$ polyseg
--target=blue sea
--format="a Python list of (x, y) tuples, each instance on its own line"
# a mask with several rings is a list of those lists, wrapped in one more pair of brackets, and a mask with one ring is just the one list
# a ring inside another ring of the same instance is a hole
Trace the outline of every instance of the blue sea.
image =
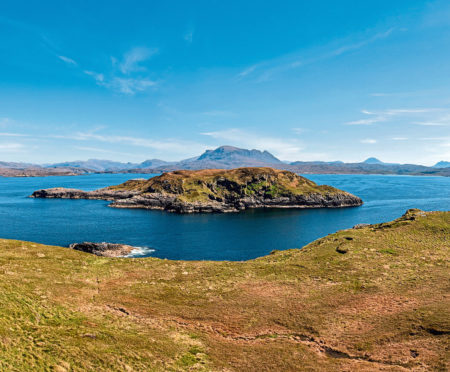
[(132, 178), (150, 178), (149, 174), (93, 174), (82, 176), (38, 177), (26, 178), (0, 178), (0, 237), (38, 242), (52, 245), (67, 246), (72, 243), (85, 241), (123, 243), (141, 247), (142, 251), (136, 256), (152, 256), (161, 258), (191, 260), (246, 260), (265, 255), (276, 249), (300, 248), (312, 241), (341, 229), (349, 228), (359, 223), (377, 223), (397, 218), (410, 208), (419, 208), (427, 211), (436, 210), (450, 210), (450, 178), (440, 177), (393, 176), (377, 175), (306, 175), (318, 184), (328, 184), (355, 194), (363, 199), (364, 205), (360, 207), (337, 209), (308, 209), (292, 210), (284, 209), (250, 210), (239, 213), (225, 214), (203, 214), (181, 215), (159, 211), (107, 208), (107, 201), (81, 200), (33, 199), (28, 197), (34, 190), (59, 186), (91, 190), (120, 183)]

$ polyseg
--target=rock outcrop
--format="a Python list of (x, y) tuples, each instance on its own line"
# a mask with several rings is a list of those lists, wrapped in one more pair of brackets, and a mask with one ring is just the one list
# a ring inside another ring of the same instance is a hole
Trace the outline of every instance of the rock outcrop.
[(327, 208), (350, 207), (363, 205), (361, 199), (347, 192), (325, 185), (319, 185), (294, 173), (270, 168), (239, 168), (230, 170), (177, 171), (168, 173), (146, 180), (131, 180), (119, 185), (88, 192), (76, 189), (54, 188), (35, 191), (31, 196), (37, 198), (101, 199), (111, 201), (110, 207), (123, 208), (135, 208), (156, 209), (181, 213), (210, 212), (235, 212), (251, 208)]
[(129, 255), (135, 248), (129, 245), (108, 243), (104, 242), (100, 243), (86, 242), (76, 243), (70, 245), (69, 248), (97, 255), (97, 256), (112, 257), (121, 257)]

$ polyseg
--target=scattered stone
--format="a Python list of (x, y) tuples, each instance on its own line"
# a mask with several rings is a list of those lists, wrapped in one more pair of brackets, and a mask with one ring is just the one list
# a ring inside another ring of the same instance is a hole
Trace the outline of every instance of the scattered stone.
[(88, 338), (95, 339), (97, 336), (95, 334), (85, 333), (87, 334), (83, 334), (82, 337), (84, 338)]
[(353, 225), (353, 229), (360, 229), (371, 225), (367, 223), (361, 223), (359, 224), (358, 224), (354, 226)]
[(347, 253), (349, 251), (348, 247), (344, 246), (338, 246), (336, 249), (337, 252), (343, 254)]

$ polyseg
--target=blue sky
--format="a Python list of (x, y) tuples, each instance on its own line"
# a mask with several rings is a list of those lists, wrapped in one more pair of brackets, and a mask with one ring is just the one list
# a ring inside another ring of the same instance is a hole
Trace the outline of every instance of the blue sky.
[(382, 0), (298, 1), (49, 1), (5, 1), (0, 2), (0, 160), (38, 162), (99, 158), (134, 162), (152, 158), (176, 160), (198, 155), (206, 149), (225, 144), (270, 151), (283, 160), (328, 160), (361, 161), (372, 155), (389, 162), (433, 164), (439, 160), (450, 160), (450, 1)]

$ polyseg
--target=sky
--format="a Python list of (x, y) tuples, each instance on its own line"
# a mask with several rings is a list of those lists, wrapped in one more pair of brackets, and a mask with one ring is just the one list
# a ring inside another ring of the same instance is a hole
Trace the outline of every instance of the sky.
[(374, 0), (216, 1), (119, 1), (1, 0), (0, 5), (0, 161), (43, 163), (93, 158), (135, 162), (156, 158), (173, 161), (195, 156), (221, 145), (267, 150), (284, 161), (335, 161), (357, 162), (373, 156), (387, 162), (433, 164), (440, 160), (450, 160), (450, 1)]

